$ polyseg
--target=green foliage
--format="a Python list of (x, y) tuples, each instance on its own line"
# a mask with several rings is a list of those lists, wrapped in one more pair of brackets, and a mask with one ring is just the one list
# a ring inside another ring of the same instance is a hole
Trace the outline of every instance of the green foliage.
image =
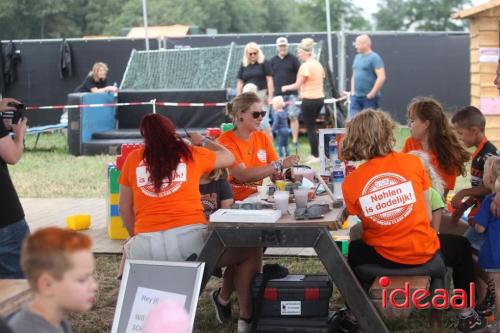
[[(325, 0), (256, 0), (252, 1), (242, 0), (147, 0), (149, 25), (166, 25), (178, 23), (206, 28), (215, 28), (220, 33), (233, 33), (321, 31), (326, 30), (325, 13)], [(0, 33), (0, 39), (23, 39), (69, 37), (79, 37), (87, 35), (123, 35), (128, 28), (143, 25), (142, 0), (1, 0), (0, 5), (0, 18), (3, 24)], [(360, 30), (370, 28), (370, 24), (362, 15), (361, 9), (355, 6), (349, 0), (331, 0), (331, 21), (333, 30), (339, 30), (342, 13), (346, 22), (346, 28)]]
[(382, 0), (379, 5), (379, 10), (374, 16), (376, 23), (377, 30), (400, 30), (404, 31), (408, 30), (427, 31), (457, 31), (464, 30), (467, 24), (463, 21), (452, 20), (450, 17), (453, 13), (473, 4), (470, 0)]

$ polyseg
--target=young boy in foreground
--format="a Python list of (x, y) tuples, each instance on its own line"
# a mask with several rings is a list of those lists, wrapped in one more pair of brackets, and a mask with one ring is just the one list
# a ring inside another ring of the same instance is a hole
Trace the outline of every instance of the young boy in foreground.
[(97, 284), (93, 277), (94, 269), (94, 258), (91, 251), (91, 241), (89, 237), (83, 234), (73, 231), (52, 227), (39, 230), (27, 238), (24, 243), (21, 255), (21, 265), (30, 285), (34, 295), (33, 300), (27, 307), (14, 314), (7, 323), (15, 333), (68, 333), (72, 332), (70, 325), (66, 318), (69, 313), (88, 311), (93, 305)]

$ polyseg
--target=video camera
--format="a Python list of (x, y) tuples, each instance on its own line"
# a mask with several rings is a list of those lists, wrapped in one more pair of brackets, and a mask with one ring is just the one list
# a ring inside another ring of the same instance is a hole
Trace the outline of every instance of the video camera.
[(17, 108), (14, 110), (6, 110), (1, 112), (1, 117), (7, 129), (10, 130), (12, 129), (12, 124), (18, 124), (20, 120), (24, 118), (25, 105), (24, 104), (20, 104), (12, 103), (8, 103), (8, 107), (9, 106)]

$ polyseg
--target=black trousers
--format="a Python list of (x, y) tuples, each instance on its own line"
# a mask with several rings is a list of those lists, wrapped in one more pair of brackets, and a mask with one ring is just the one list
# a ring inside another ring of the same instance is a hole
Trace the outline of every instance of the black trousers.
[[(454, 288), (465, 290), (469, 295), (470, 283), (474, 281), (474, 276), (471, 247), (469, 242), (465, 237), (456, 235), (446, 234), (439, 234), (438, 237), (440, 241), (441, 248), (440, 250), (446, 266), (453, 268), (453, 278)], [(414, 265), (407, 265), (394, 262), (383, 257), (374, 250), (374, 248), (364, 243), (361, 239), (351, 241), (349, 248), (348, 263), (352, 268), (364, 264), (378, 264), (390, 268), (403, 268), (414, 267)]]
[(304, 122), (306, 126), (312, 156), (319, 157), (318, 147), (319, 143), (316, 128), (316, 120), (324, 104), (324, 98), (318, 99), (302, 99), (301, 109)]

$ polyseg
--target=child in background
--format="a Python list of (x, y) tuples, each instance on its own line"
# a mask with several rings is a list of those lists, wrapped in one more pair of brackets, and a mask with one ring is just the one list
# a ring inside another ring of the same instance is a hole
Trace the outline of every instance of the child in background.
[[(493, 193), (484, 198), (479, 211), (472, 219), (475, 224), (475, 228), (477, 232), (485, 234), (485, 238), (480, 250), (479, 257), (479, 265), (487, 272), (494, 282), (495, 290), (496, 316), (495, 332), (500, 331), (500, 218), (494, 216), (490, 210), (490, 205), (496, 193)], [(483, 180), (485, 185), (497, 193), (500, 192), (500, 158), (495, 156), (487, 159), (484, 168), (484, 175)], [(492, 312), (485, 315), (490, 315), (494, 312)]]
[(66, 318), (69, 313), (88, 311), (93, 305), (97, 284), (93, 277), (94, 271), (94, 258), (91, 251), (91, 241), (89, 237), (81, 233), (59, 228), (52, 227), (38, 230), (25, 240), (21, 255), (21, 265), (29, 283), (34, 295), (33, 300), (27, 307), (17, 312), (9, 319), (8, 324), (15, 333), (72, 333), (70, 325)]
[[(471, 178), (471, 187), (462, 189), (456, 193), (451, 202), (454, 209), (451, 220), (455, 226), (467, 209), (472, 208), (468, 215), (469, 219), (473, 218), (477, 213), (484, 196), (491, 194), (491, 188), (487, 186), (483, 183), (483, 177), (485, 161), (488, 157), (497, 155), (497, 148), (489, 141), (485, 135), (485, 118), (479, 109), (472, 106), (467, 106), (455, 113), (452, 118), (451, 121), (461, 142), (468, 148), (475, 147), (475, 150), (471, 157), (471, 166), (470, 170)], [(477, 258), (475, 255), (475, 275), (480, 278), (477, 285), (477, 292), (478, 298), (483, 300), (477, 307), (479, 313), (486, 314), (493, 311), (495, 304), (495, 292), (494, 283), (483, 270), (481, 270), (477, 263)], [(472, 227), (468, 227), (463, 235), (470, 241), (473, 252), (476, 256), (484, 241), (484, 235), (479, 233)]]
[(284, 110), (284, 101), (282, 96), (276, 96), (272, 98), (273, 109), (274, 111), (273, 116), (273, 120), (272, 131), (277, 139), (278, 153), (280, 158), (286, 157), (290, 155), (289, 150), (288, 142), (289, 132), (290, 134), (288, 123), (288, 112)]
[(469, 160), (469, 153), (462, 147), (449, 122), (440, 103), (432, 98), (424, 97), (419, 97), (412, 100), (408, 107), (408, 115), (411, 137), (407, 139), (404, 145), (403, 152), (408, 152), (412, 150), (423, 150), (429, 155), (431, 163), (445, 183), (445, 188), (443, 197), (447, 197), (448, 191), (454, 189), (457, 175), (466, 174), (465, 165)]
[(207, 175), (203, 175), (200, 181), (200, 188), (201, 199), (205, 215), (208, 221), (210, 215), (217, 210), (223, 208), (230, 208), (234, 201), (233, 198), (233, 193), (230, 185), (227, 179), (228, 177), (227, 169), (216, 169)]

